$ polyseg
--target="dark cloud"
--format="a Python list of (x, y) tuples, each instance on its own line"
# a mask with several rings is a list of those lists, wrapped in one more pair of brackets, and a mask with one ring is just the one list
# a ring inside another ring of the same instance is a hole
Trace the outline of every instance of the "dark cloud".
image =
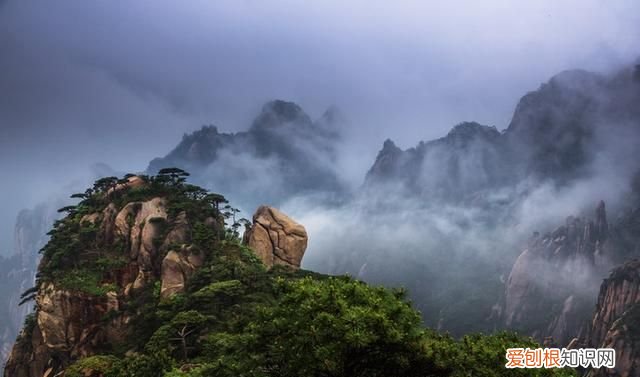
[(265, 101), (277, 97), (298, 102), (315, 120), (332, 103), (345, 110), (353, 126), (344, 132), (358, 142), (346, 143), (345, 173), (362, 178), (384, 138), (391, 137), (403, 146), (444, 134), (452, 125), (467, 119), (505, 128), (520, 96), (560, 70), (578, 67), (606, 72), (632, 60), (640, 49), (640, 7), (636, 1), (605, 3), (596, 0), (563, 2), (543, 1), (528, 5), (500, 2), (405, 3), (401, 7), (389, 2), (324, 2), (312, 4), (292, 1), (140, 2), (91, 2), (70, 0), (47, 4), (23, 1), (0, 1), (0, 168), (13, 178), (2, 183), (3, 213), (0, 219), (0, 248), (8, 246), (13, 220), (18, 210), (57, 193), (66, 182), (87, 180), (91, 163), (104, 161), (118, 170), (142, 170), (152, 158), (166, 154), (179, 140), (183, 133), (215, 122), (224, 132), (246, 129)]

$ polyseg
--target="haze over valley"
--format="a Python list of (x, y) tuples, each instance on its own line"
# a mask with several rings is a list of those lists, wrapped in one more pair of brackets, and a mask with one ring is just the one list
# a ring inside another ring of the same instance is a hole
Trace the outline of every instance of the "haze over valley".
[(165, 167), (189, 171), (188, 182), (225, 196), (254, 229), (260, 205), (275, 207), (302, 225), (309, 242), (300, 267), (318, 274), (347, 275), (371, 284), (405, 288), (424, 325), (459, 338), (470, 333), (515, 330), (549, 346), (615, 346), (622, 353), (618, 371), (630, 371), (640, 362), (640, 350), (631, 320), (640, 299), (634, 293), (639, 281), (640, 232), (640, 59), (640, 10), (634, 2), (605, 4), (596, 0), (561, 4), (549, 1), (518, 5), (495, 1), (482, 5), (413, 3), (399, 8), (386, 3), (353, 2), (350, 6), (334, 2), (304, 6), (293, 2), (222, 2), (106, 4), (63, 1), (48, 9), (32, 2), (0, 1), (0, 86), (7, 95), (0, 102), (0, 167), (5, 173), (0, 230), (2, 308), (0, 334), (2, 357), (7, 359), (26, 315), (33, 310), (33, 302), (17, 305), (52, 259), (37, 265), (60, 207), (93, 200), (89, 194), (69, 198), (102, 177), (131, 175), (153, 177)]

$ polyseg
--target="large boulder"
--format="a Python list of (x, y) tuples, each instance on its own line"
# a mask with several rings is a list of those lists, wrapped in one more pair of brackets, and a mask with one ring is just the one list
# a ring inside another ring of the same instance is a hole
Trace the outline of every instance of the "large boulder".
[(253, 249), (266, 266), (270, 268), (276, 265), (282, 265), (294, 268), (299, 268), (305, 251), (307, 246), (308, 238), (305, 228), (300, 224), (296, 222), (286, 215), (275, 208), (267, 206), (260, 206), (253, 216), (253, 225), (245, 232), (244, 241), (249, 247)]

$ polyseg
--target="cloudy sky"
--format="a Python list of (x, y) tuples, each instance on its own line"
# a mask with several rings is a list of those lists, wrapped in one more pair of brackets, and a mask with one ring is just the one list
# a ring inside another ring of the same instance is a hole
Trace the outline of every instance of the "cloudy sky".
[(0, 249), (9, 247), (16, 211), (58, 193), (67, 182), (84, 179), (91, 164), (102, 161), (119, 170), (134, 171), (144, 169), (151, 158), (166, 154), (184, 134), (212, 122), (225, 131), (244, 130), (264, 102), (275, 97), (298, 102), (313, 117), (317, 117), (330, 105), (338, 105), (352, 122), (346, 131), (361, 159), (355, 164), (354, 173), (363, 175), (385, 138), (390, 137), (403, 147), (415, 145), (418, 140), (439, 137), (457, 122), (470, 119), (505, 129), (519, 97), (564, 69), (581, 68), (605, 72), (635, 61), (640, 55), (640, 4), (636, 1), (518, 1), (304, 1), (56, 1), (0, 0), (0, 167), (3, 171), (0, 224)]

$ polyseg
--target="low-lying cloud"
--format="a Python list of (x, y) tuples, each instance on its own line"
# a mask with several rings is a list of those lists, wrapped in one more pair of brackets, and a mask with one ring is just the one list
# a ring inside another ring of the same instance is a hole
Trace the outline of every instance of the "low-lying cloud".
[(344, 130), (353, 141), (348, 161), (348, 176), (361, 178), (384, 138), (391, 137), (405, 147), (443, 134), (451, 125), (467, 118), (505, 128), (518, 97), (556, 72), (575, 67), (606, 71), (632, 60), (638, 52), (639, 8), (635, 1), (604, 3), (596, 0), (526, 4), (491, 1), (479, 5), (466, 2), (432, 3), (325, 2), (314, 4), (285, 1), (256, 2), (252, 1), (100, 3), (66, 0), (47, 7), (37, 2), (9, 1), (0, 3), (0, 89), (0, 168), (13, 178), (3, 184), (3, 193), (13, 198), (4, 204), (0, 227), (0, 248), (8, 248), (13, 219), (20, 208), (33, 205), (53, 187), (76, 178), (90, 164), (102, 161), (122, 171), (141, 171), (152, 158), (165, 154), (184, 133), (213, 122), (229, 132), (245, 129), (264, 101), (280, 97), (300, 103), (315, 119), (328, 105), (336, 104), (348, 112), (354, 126)]

